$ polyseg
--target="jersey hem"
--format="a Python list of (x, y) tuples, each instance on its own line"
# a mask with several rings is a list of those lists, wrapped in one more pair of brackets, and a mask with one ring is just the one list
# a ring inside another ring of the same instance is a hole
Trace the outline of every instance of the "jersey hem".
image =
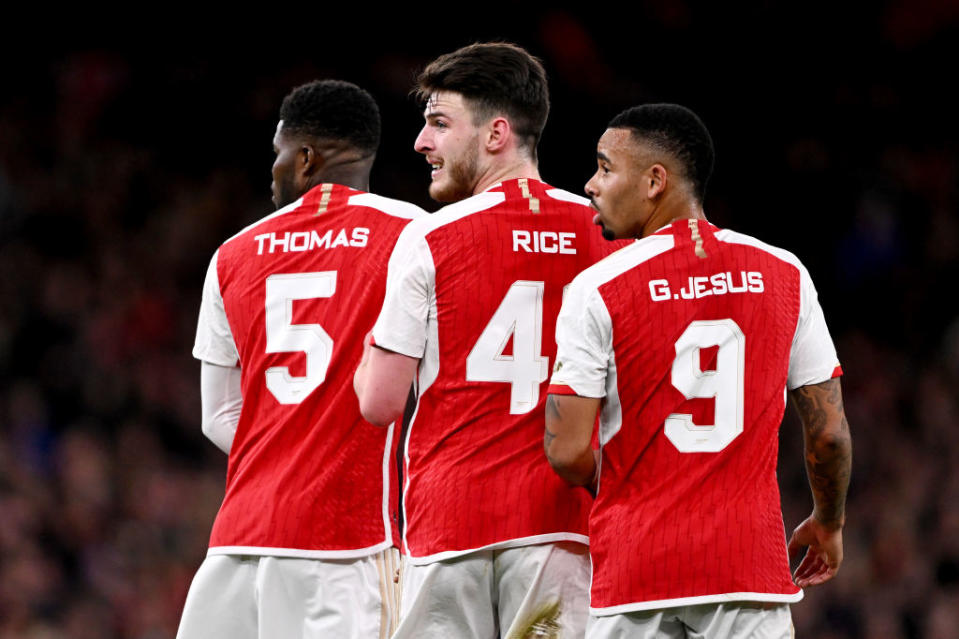
[(807, 386), (819, 384), (836, 378), (842, 376), (841, 366), (837, 365), (829, 368), (821, 368), (813, 373), (806, 374), (799, 383), (790, 383), (791, 380), (787, 379), (787, 386), (788, 390), (795, 390), (803, 386)]
[(724, 603), (744, 601), (755, 601), (781, 603), (794, 603), (803, 599), (804, 592), (800, 590), (796, 593), (789, 594), (742, 592), (718, 594), (639, 602), (599, 608), (590, 607), (589, 612), (591, 616), (606, 616), (657, 609), (715, 603)]
[(564, 395), (573, 396), (577, 395), (576, 391), (569, 386), (564, 384), (550, 384), (547, 389), (547, 394)]
[(196, 360), (213, 365), (232, 368), (235, 367), (239, 367), (239, 358), (233, 358), (229, 359), (224, 357), (217, 357), (216, 354), (206, 350), (193, 349), (192, 355)]
[(572, 533), (554, 533), (509, 540), (471, 549), (446, 551), (420, 557), (414, 556), (408, 552), (406, 558), (408, 562), (414, 565), (425, 565), (462, 556), (476, 552), (491, 550), (498, 550), (565, 541), (577, 542), (589, 546), (589, 536)]
[(316, 550), (251, 546), (212, 546), (208, 549), (207, 556), (224, 555), (243, 555), (266, 556), (312, 559), (350, 559), (366, 557), (375, 554), (393, 546), (392, 542), (385, 541), (373, 546), (358, 549), (338, 550)]

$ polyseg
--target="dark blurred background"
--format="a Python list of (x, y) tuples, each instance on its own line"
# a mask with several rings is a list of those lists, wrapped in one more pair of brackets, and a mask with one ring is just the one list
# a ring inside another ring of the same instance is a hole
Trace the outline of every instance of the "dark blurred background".
[[(550, 77), (554, 105), (540, 150), (541, 173), (549, 183), (578, 193), (594, 169), (595, 142), (612, 115), (638, 102), (667, 101), (685, 103), (700, 114), (715, 137), (718, 164), (705, 205), (710, 220), (794, 251), (812, 273), (845, 370), (844, 389), (855, 449), (844, 564), (836, 581), (810, 590), (793, 611), (798, 637), (880, 638), (959, 637), (959, 393), (959, 156), (955, 99), (959, 5), (955, 0), (889, 0), (845, 4), (751, 2), (743, 4), (639, 1), (628, 11), (608, 4), (564, 8), (427, 5), (379, 10), (288, 6), (211, 15), (166, 7), (164, 15), (80, 12), (8, 17), (0, 49), (0, 495), (0, 639), (171, 639), (222, 494), (226, 459), (199, 431), (199, 365), (190, 356), (205, 266), (219, 243), (270, 210), (271, 143), (280, 100), (294, 85), (319, 77), (339, 77), (365, 86), (381, 104), (385, 134), (371, 189), (436, 210), (426, 194), (430, 170), (411, 145), (423, 119), (407, 93), (418, 70), (435, 56), (476, 40), (508, 39), (542, 57)], [(800, 427), (788, 410), (781, 437), (780, 472), (786, 528), (791, 530), (812, 508), (803, 468)]]

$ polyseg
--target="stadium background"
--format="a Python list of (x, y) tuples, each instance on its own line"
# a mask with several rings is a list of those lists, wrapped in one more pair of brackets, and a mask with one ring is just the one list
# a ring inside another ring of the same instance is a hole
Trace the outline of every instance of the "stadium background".
[[(798, 637), (955, 638), (959, 624), (959, 304), (959, 192), (955, 84), (959, 3), (891, 0), (875, 3), (746, 3), (734, 9), (715, 3), (639, 1), (634, 18), (609, 5), (570, 9), (416, 6), (387, 15), (290, 7), (274, 14), (198, 20), (196, 14), (110, 15), (125, 27), (108, 29), (93, 12), (6, 23), (19, 39), (0, 43), (0, 465), (0, 639), (105, 638), (158, 639), (173, 636), (187, 587), (200, 560), (221, 494), (226, 460), (199, 432), (198, 365), (190, 356), (204, 268), (218, 243), (270, 210), (271, 141), (280, 100), (292, 86), (320, 76), (354, 80), (372, 92), (383, 111), (384, 137), (371, 188), (434, 209), (427, 197), (428, 167), (411, 148), (422, 117), (407, 95), (416, 71), (434, 56), (475, 40), (502, 38), (518, 42), (545, 61), (554, 105), (540, 150), (542, 175), (552, 184), (578, 192), (593, 171), (595, 142), (612, 114), (641, 101), (679, 101), (700, 113), (717, 141), (717, 168), (705, 206), (709, 219), (795, 251), (816, 280), (845, 371), (844, 388), (856, 448), (843, 569), (833, 584), (813, 589), (793, 608)], [(788, 415), (781, 435), (780, 470), (786, 526), (790, 530), (810, 511), (798, 423)]]

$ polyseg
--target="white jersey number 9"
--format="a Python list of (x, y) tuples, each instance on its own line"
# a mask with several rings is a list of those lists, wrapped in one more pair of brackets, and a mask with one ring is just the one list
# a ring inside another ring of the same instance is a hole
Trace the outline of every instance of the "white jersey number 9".
[[(510, 403), (510, 414), (524, 414), (530, 412), (538, 404), (540, 384), (548, 375), (548, 358), (541, 355), (542, 337), (544, 281), (519, 281), (513, 283), (473, 347), (466, 360), (466, 380), (471, 381), (502, 382), (511, 384)], [(513, 355), (503, 355), (511, 335), (513, 339)]]
[(280, 404), (296, 404), (301, 402), (325, 380), (333, 349), (333, 339), (319, 324), (292, 324), (293, 301), (300, 300), (331, 297), (335, 291), (337, 271), (322, 272), (272, 275), (266, 278), (265, 309), (266, 353), (304, 352), (306, 359), (306, 375), (302, 377), (291, 377), (288, 367), (278, 366), (267, 369), (265, 373), (267, 387)]
[[(714, 424), (702, 425), (693, 424), (692, 415), (673, 413), (665, 421), (665, 435), (679, 451), (684, 453), (715, 452), (722, 450), (743, 431), (744, 415), (745, 337), (738, 325), (731, 319), (710, 321), (693, 321), (675, 343), (676, 356), (672, 364), (671, 382), (688, 400), (696, 398), (715, 398)], [(699, 349), (718, 346), (715, 371), (703, 371), (700, 364)]]

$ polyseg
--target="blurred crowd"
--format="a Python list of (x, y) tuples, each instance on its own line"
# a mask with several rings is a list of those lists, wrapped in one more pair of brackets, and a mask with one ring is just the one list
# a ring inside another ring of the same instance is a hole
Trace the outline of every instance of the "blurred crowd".
[[(937, 94), (938, 68), (954, 51), (958, 11), (919, 1), (917, 12), (891, 1), (851, 31), (851, 13), (826, 35), (849, 43), (851, 58), (820, 49), (784, 52), (803, 38), (801, 24), (784, 36), (752, 34), (764, 48), (779, 42), (770, 59), (743, 66), (751, 47), (715, 33), (697, 52), (728, 43), (727, 54), (713, 61), (695, 56), (668, 80), (646, 79), (643, 63), (627, 54), (629, 25), (607, 25), (559, 11), (537, 15), (528, 31), (448, 34), (443, 41), (359, 53), (346, 71), (342, 57), (250, 53), (247, 58), (182, 53), (159, 61), (143, 50), (60, 49), (22, 66), (5, 61), (0, 120), (0, 639), (172, 639), (190, 581), (203, 556), (223, 488), (226, 458), (199, 433), (199, 365), (190, 357), (203, 274), (216, 245), (269, 211), (270, 143), (280, 100), (293, 85), (316, 77), (339, 76), (366, 86), (382, 104), (385, 134), (372, 189), (434, 209), (426, 196), (428, 169), (411, 148), (421, 117), (406, 93), (417, 68), (433, 56), (480, 37), (510, 36), (545, 59), (555, 103), (540, 153), (545, 180), (577, 193), (592, 171), (594, 143), (610, 116), (636, 101), (681, 101), (698, 110), (716, 137), (719, 164), (705, 207), (711, 220), (792, 250), (807, 264), (817, 285), (844, 370), (843, 387), (854, 446), (854, 468), (847, 512), (846, 561), (834, 582), (811, 590), (792, 608), (798, 636), (843, 639), (955, 638), (959, 624), (959, 235), (959, 170), (954, 99)], [(779, 445), (785, 526), (791, 530), (812, 508), (802, 460), (801, 428), (788, 410)], [(645, 47), (669, 47), (682, 32), (702, 39), (713, 17), (676, 2), (668, 9), (641, 2), (659, 33)], [(759, 16), (785, 24), (792, 15)], [(725, 65), (728, 77), (709, 66)]]

